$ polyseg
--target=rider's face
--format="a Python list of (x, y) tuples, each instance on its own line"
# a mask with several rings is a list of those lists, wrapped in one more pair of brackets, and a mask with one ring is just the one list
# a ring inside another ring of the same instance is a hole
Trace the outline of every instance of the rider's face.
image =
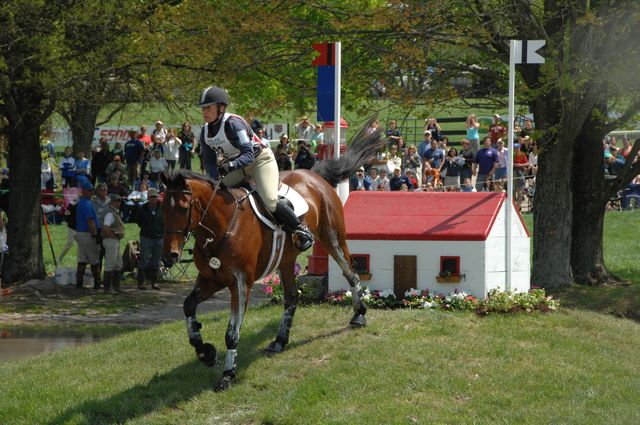
[(218, 113), (218, 109), (216, 104), (211, 104), (213, 105), (209, 105), (202, 107), (202, 112), (205, 122), (209, 123), (214, 122), (219, 118)]

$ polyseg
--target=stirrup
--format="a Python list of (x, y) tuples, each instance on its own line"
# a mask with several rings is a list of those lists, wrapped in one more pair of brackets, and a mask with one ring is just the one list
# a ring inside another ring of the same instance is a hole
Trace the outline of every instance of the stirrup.
[(314, 241), (314, 237), (306, 226), (302, 225), (299, 228), (295, 229), (293, 233), (296, 237), (293, 238), (295, 246), (301, 251), (305, 251), (309, 249), (313, 245)]

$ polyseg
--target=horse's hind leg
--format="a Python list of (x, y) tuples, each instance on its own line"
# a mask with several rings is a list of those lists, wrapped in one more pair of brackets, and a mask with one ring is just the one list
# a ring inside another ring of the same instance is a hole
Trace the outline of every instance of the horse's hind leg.
[(290, 250), (280, 266), (279, 273), (283, 287), (285, 296), (284, 305), (284, 311), (280, 322), (275, 340), (265, 349), (269, 353), (278, 353), (282, 352), (289, 341), (289, 333), (296, 310), (298, 298), (298, 293), (295, 281), (294, 269), (296, 256)]
[(360, 279), (358, 275), (353, 269), (351, 265), (351, 255), (347, 246), (344, 232), (338, 229), (338, 233), (332, 231), (330, 237), (329, 252), (341, 269), (351, 288), (352, 298), (352, 305), (354, 313), (350, 323), (353, 327), (361, 327), (366, 326), (365, 314), (367, 309), (362, 299), (362, 290), (360, 284)]
[(210, 367), (214, 367), (216, 359), (216, 349), (211, 343), (204, 343), (200, 331), (202, 324), (196, 320), (196, 314), (197, 306), (223, 287), (205, 280), (199, 275), (196, 281), (194, 288), (186, 298), (183, 304), (183, 309), (186, 320), (186, 325), (189, 338), (189, 343), (195, 348), (198, 359)]
[(246, 279), (243, 274), (238, 272), (235, 276), (235, 285), (230, 286), (231, 294), (231, 314), (227, 330), (225, 334), (226, 354), (223, 375), (215, 387), (215, 391), (219, 391), (227, 389), (236, 376), (236, 365), (237, 349), (240, 337), (240, 332), (244, 318), (247, 304), (248, 290)]

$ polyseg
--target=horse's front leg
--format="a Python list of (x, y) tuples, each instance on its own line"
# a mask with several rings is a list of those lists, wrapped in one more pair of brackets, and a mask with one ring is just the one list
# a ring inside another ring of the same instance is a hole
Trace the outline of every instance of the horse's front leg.
[(227, 330), (225, 335), (226, 351), (225, 361), (223, 375), (215, 387), (215, 391), (220, 391), (228, 388), (236, 376), (236, 367), (237, 349), (239, 342), (241, 329), (245, 313), (248, 300), (248, 289), (245, 277), (239, 273), (235, 277), (235, 285), (230, 285), (231, 295), (231, 314)]
[(204, 290), (204, 281), (199, 275), (194, 288), (186, 298), (183, 304), (183, 309), (186, 320), (186, 325), (189, 338), (189, 343), (195, 348), (198, 359), (210, 367), (214, 367), (216, 360), (216, 349), (211, 343), (204, 343), (200, 331), (202, 324), (196, 320), (196, 311), (199, 304), (209, 298), (214, 293), (222, 288), (214, 284), (208, 285), (212, 288), (207, 288), (208, 290)]

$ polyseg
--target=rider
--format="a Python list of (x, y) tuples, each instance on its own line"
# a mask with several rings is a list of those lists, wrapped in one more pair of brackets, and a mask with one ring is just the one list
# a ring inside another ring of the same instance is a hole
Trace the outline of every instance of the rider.
[(202, 159), (206, 173), (214, 178), (219, 175), (226, 187), (234, 186), (253, 178), (257, 192), (268, 210), (272, 213), (284, 224), (288, 231), (295, 233), (298, 237), (297, 246), (302, 251), (307, 250), (313, 243), (313, 236), (307, 227), (301, 223), (286, 199), (278, 199), (279, 173), (275, 158), (268, 144), (264, 144), (253, 132), (249, 124), (240, 116), (225, 111), (230, 101), (226, 91), (216, 86), (204, 88), (198, 106), (201, 107), (205, 122), (200, 135), (200, 142)]

